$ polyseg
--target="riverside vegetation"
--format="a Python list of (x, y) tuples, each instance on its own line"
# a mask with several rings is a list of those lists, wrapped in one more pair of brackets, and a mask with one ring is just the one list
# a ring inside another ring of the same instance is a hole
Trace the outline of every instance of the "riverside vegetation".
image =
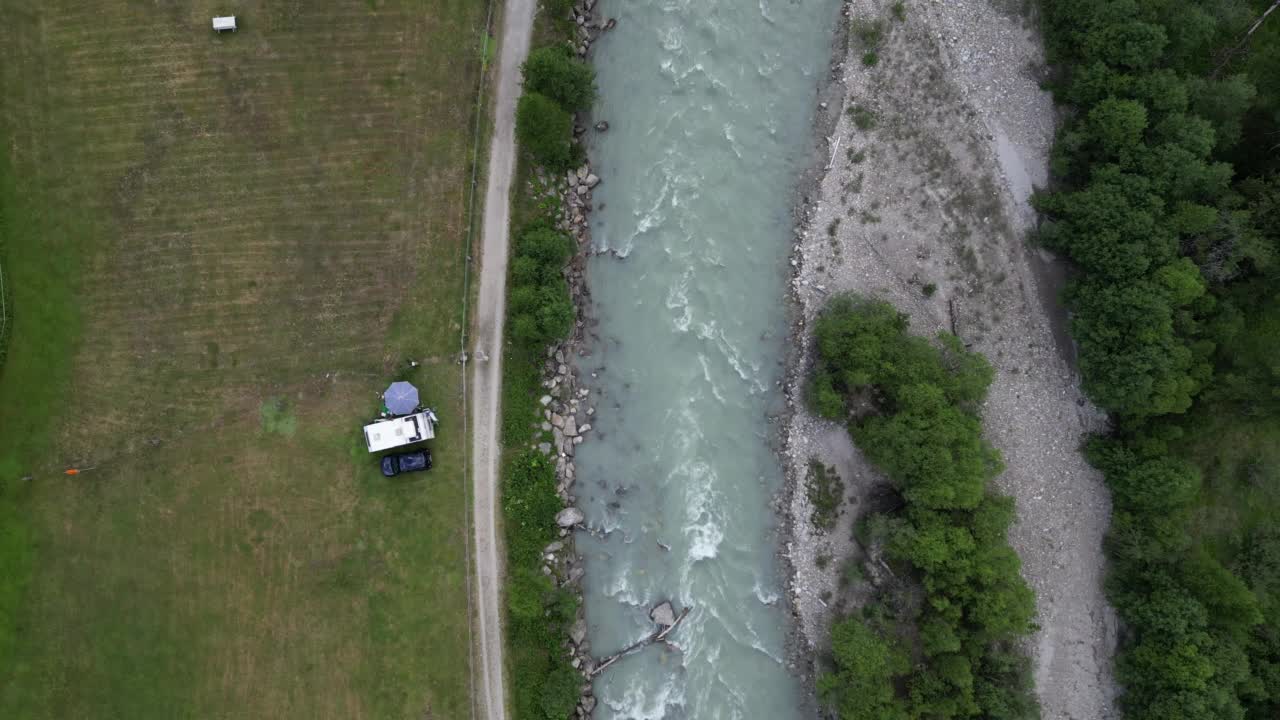
[(558, 584), (543, 571), (545, 549), (560, 537), (555, 519), (564, 504), (557, 491), (556, 461), (528, 445), (530, 419), (538, 416), (541, 374), (548, 347), (569, 337), (576, 315), (563, 270), (576, 250), (573, 240), (554, 226), (561, 212), (559, 203), (530, 188), (529, 176), (534, 165), (559, 173), (581, 162), (584, 153), (573, 137), (573, 113), (588, 108), (594, 97), (594, 73), (590, 66), (573, 56), (568, 44), (574, 26), (559, 20), (569, 18), (572, 3), (559, 2), (548, 8), (552, 22), (540, 22), (538, 37), (547, 44), (532, 51), (522, 69), (525, 91), (518, 103), (516, 133), (522, 152), (516, 187), (521, 188), (512, 221), (522, 226), (515, 239), (509, 271), (506, 337), (503, 365), (502, 439), (506, 449), (502, 477), (502, 503), (508, 559), (506, 594), (513, 716), (518, 720), (561, 720), (572, 715), (579, 701), (582, 677), (563, 648), (579, 608), (574, 587)]
[(1113, 435), (1089, 442), (1088, 458), (1104, 472), (1115, 504), (1107, 546), (1112, 562), (1106, 589), (1124, 624), (1116, 670), (1127, 718), (1258, 720), (1280, 716), (1280, 531), (1273, 520), (1280, 509), (1280, 291), (1280, 17), (1273, 0), (1081, 0), (1044, 4), (1043, 21), (1056, 99), (1070, 109), (1053, 158), (1054, 189), (1035, 198), (1044, 218), (1039, 240), (1073, 260), (1079, 272), (1066, 292), (1085, 390), (1116, 419)]
[(858, 535), (870, 554), (869, 569), (881, 562), (890, 576), (876, 579), (874, 594), (858, 615), (837, 622), (831, 634), (835, 669), (818, 680), (819, 696), (845, 720), (972, 717), (1023, 718), (1035, 715), (1028, 664), (1017, 645), (1033, 627), (1034, 596), (1019, 574), (1020, 562), (1005, 538), (1014, 514), (1012, 499), (993, 492), (989, 481), (1003, 469), (998, 452), (984, 441), (978, 411), (994, 373), (983, 357), (967, 351), (956, 337), (944, 333), (934, 342), (908, 334), (908, 319), (887, 303), (844, 296), (833, 299), (815, 323), (817, 365), (809, 389), (809, 404), (821, 417), (845, 423), (854, 441), (889, 479), (894, 496), (891, 508), (862, 517)]

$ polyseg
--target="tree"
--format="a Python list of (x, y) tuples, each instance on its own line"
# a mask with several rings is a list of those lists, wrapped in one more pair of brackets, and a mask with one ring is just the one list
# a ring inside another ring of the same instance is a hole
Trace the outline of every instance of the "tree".
[(837, 711), (841, 720), (907, 720), (908, 715), (896, 698), (895, 682), (909, 671), (908, 659), (898, 646), (889, 644), (857, 618), (849, 618), (837, 623), (832, 630), (832, 651), (836, 669), (834, 673), (825, 674), (818, 679), (818, 691), (822, 700)]
[(588, 108), (595, 99), (594, 71), (589, 65), (574, 58), (566, 45), (557, 45), (534, 49), (522, 67), (525, 91), (539, 93), (557, 102), (564, 110), (572, 112)]
[(537, 92), (525, 92), (520, 99), (517, 107), (516, 132), (521, 146), (539, 163), (554, 171), (561, 172), (570, 168), (577, 159), (571, 140), (572, 126), (572, 117), (553, 100)]

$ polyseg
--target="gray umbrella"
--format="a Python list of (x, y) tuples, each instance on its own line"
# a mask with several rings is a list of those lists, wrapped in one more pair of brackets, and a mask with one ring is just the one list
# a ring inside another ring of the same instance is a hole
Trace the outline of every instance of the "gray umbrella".
[(419, 390), (409, 382), (399, 381), (391, 384), (384, 393), (384, 402), (389, 412), (395, 415), (404, 415), (412, 413), (419, 405)]

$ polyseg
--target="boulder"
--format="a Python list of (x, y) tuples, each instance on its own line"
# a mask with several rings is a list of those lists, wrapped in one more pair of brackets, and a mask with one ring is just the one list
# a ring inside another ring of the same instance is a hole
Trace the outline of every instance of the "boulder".
[(576, 420), (573, 415), (570, 415), (564, 419), (563, 430), (564, 435), (568, 437), (575, 437), (578, 433)]
[(673, 608), (669, 601), (665, 601), (652, 608), (649, 615), (652, 621), (658, 625), (664, 628), (673, 626), (675, 622), (675, 614)]
[(570, 630), (570, 638), (575, 645), (581, 645), (586, 636), (587, 628), (584, 620), (580, 619), (574, 622)]
[(607, 121), (601, 121), (594, 124), (594, 129), (598, 132), (607, 132), (610, 126)]
[(600, 178), (594, 174), (590, 174), (583, 180), (588, 188), (595, 188), (600, 182)]
[[(584, 513), (580, 510), (574, 507), (570, 507), (562, 510), (556, 515), (555, 520), (558, 526), (562, 528), (569, 528), (582, 523), (585, 519)], [(668, 604), (668, 612), (670, 608)]]

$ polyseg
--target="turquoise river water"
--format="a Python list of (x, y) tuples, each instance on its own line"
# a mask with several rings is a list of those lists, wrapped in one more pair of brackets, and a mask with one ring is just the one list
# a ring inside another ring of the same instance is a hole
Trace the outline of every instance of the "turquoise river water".
[(777, 560), (776, 519), (768, 504), (781, 486), (781, 469), (771, 446), (776, 430), (766, 418), (781, 409), (780, 379), (787, 335), (785, 293), (794, 185), (809, 156), (812, 111), (838, 14), (837, 0), (603, 0), (597, 11), (620, 22), (593, 49), (601, 93), (594, 114), (612, 126), (591, 145), (592, 164), (604, 183), (596, 190), (592, 232), (597, 249), (615, 252), (594, 257), (588, 271), (596, 338), (580, 365), (596, 406), (591, 438), (579, 448), (577, 494), (592, 532), (580, 534), (578, 547), (586, 558), (585, 594), (590, 639), (596, 656), (606, 655), (653, 631), (647, 609), (662, 599), (693, 610), (671, 638), (678, 651), (656, 645), (618, 662), (596, 680), (597, 719), (795, 719), (800, 690), (787, 668), (784, 647), (788, 627)]

